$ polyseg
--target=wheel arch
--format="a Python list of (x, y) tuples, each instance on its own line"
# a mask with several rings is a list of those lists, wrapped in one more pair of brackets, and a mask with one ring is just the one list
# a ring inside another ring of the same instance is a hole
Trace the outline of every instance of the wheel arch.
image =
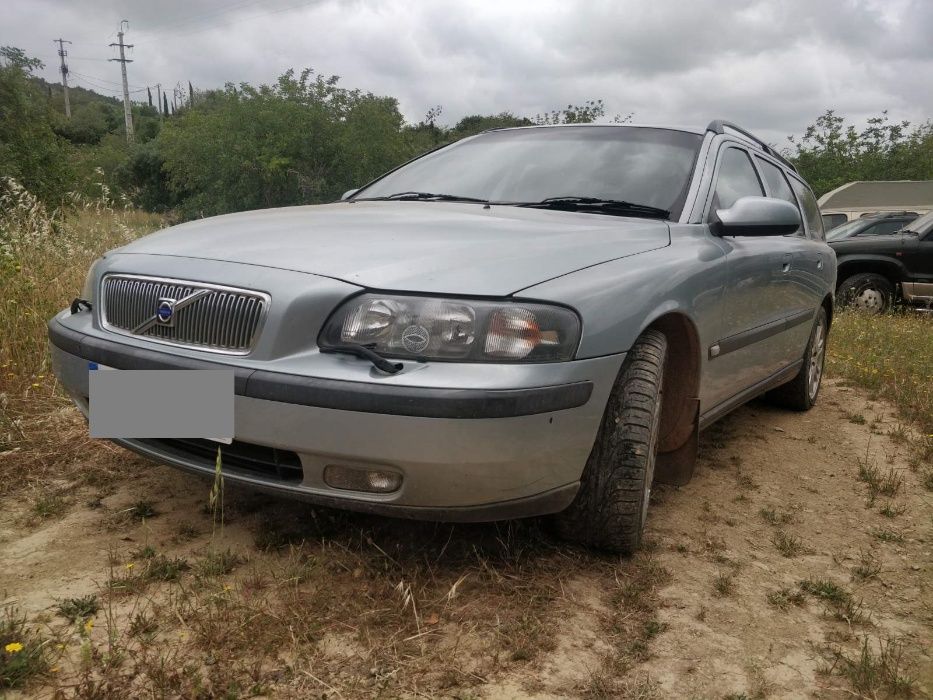
[(871, 273), (880, 275), (888, 279), (894, 286), (905, 278), (905, 269), (902, 264), (889, 258), (878, 256), (870, 257), (856, 257), (848, 258), (844, 257), (838, 260), (837, 267), (837, 289), (849, 278), (856, 274)]
[(669, 341), (664, 374), (662, 408), (659, 431), (659, 452), (669, 452), (682, 446), (691, 437), (696, 419), (698, 404), (701, 362), (700, 339), (696, 325), (688, 315), (679, 311), (668, 311), (650, 321), (645, 330), (653, 329), (662, 332)]

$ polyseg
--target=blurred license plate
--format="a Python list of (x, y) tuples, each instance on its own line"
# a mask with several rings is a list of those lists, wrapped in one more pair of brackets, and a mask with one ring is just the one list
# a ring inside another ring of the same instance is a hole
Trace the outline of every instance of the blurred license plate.
[(132, 370), (100, 371), (116, 369), (99, 363), (89, 363), (90, 433), (92, 437), (135, 439), (168, 438), (202, 438), (230, 445), (234, 434), (234, 370)]

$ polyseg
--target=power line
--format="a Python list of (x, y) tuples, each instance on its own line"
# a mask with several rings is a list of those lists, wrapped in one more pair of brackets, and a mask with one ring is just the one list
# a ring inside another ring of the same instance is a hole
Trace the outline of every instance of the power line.
[(241, 0), (225, 7), (217, 8), (213, 11), (188, 17), (180, 20), (168, 22), (147, 27), (141, 31), (145, 33), (150, 32), (160, 32), (174, 29), (207, 19), (211, 19), (215, 17), (253, 5), (260, 3), (264, 0)]
[[(122, 82), (114, 81), (96, 76), (93, 76), (77, 72), (72, 71), (71, 74), (103, 83), (110, 84), (117, 86), (122, 86)], [(135, 88), (145, 88), (146, 86), (135, 84), (131, 84), (128, 86)]]
[[(177, 33), (173, 36), (177, 37), (184, 36), (238, 23), (242, 21), (253, 20), (285, 12), (309, 5), (319, 0), (303, 0), (302, 2), (282, 8), (276, 10), (272, 10), (258, 14), (232, 20), (198, 28), (194, 28), (190, 30)], [(156, 39), (148, 39), (138, 42), (141, 45), (150, 43)]]

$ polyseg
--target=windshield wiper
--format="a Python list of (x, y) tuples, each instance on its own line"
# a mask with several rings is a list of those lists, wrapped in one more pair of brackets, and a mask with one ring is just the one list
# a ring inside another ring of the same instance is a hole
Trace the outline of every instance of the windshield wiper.
[(538, 202), (517, 203), (516, 206), (574, 211), (591, 211), (616, 214), (627, 214), (665, 219), (670, 218), (670, 211), (648, 205), (619, 200), (577, 196), (548, 197)]
[(404, 369), (403, 363), (392, 362), (376, 352), (372, 347), (364, 345), (351, 343), (346, 343), (336, 346), (328, 346), (319, 348), (321, 353), (343, 353), (353, 355), (360, 358), (369, 360), (378, 370), (388, 374), (394, 374)]
[(484, 199), (465, 196), (415, 191), (407, 191), (386, 196), (366, 198), (358, 198), (354, 201), (440, 201), (488, 203), (488, 200)]

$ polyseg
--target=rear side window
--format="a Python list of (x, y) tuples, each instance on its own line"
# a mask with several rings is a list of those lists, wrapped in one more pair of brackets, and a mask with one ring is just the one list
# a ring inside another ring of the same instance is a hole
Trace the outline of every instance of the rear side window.
[(760, 196), (764, 194), (762, 187), (749, 156), (742, 150), (735, 148), (727, 148), (722, 156), (710, 214), (714, 215), (716, 209), (727, 209), (733, 206), (738, 199), (747, 196)]
[(873, 225), (856, 235), (861, 236), (865, 236), (884, 235), (893, 233), (903, 228), (909, 222), (906, 220), (886, 220)]
[(811, 238), (819, 240), (825, 240), (825, 236), (822, 219), (817, 201), (810, 188), (795, 178), (791, 178), (791, 184), (795, 192), (802, 203), (804, 215)]
[(836, 213), (830, 214), (823, 214), (822, 217), (825, 232), (827, 232), (832, 229), (843, 224), (847, 223), (848, 219), (846, 214)]
[[(799, 210), (799, 205), (789, 184), (781, 169), (769, 162), (756, 157), (760, 170), (769, 190), (771, 197), (782, 199), (794, 205)], [(803, 227), (801, 226), (793, 235), (804, 235)]]

